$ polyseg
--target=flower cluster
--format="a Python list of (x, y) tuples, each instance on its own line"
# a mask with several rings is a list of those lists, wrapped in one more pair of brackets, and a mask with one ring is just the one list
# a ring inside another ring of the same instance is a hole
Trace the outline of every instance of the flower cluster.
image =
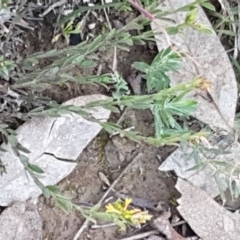
[(106, 212), (110, 214), (114, 214), (115, 217), (112, 218), (114, 219), (118, 218), (118, 220), (122, 220), (124, 223), (128, 223), (135, 226), (136, 227), (140, 227), (141, 224), (145, 223), (152, 218), (152, 215), (148, 214), (148, 212), (147, 211), (143, 211), (139, 209), (135, 208), (130, 208), (129, 206), (132, 201), (131, 199), (127, 198), (126, 198), (124, 202), (118, 199), (118, 200), (111, 204), (109, 203), (106, 207)]

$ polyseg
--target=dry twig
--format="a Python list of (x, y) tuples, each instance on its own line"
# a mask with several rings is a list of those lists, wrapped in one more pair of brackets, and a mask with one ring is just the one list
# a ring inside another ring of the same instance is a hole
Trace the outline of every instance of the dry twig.
[[(107, 196), (117, 183), (122, 177), (130, 168), (142, 155), (142, 153), (138, 153), (133, 159), (125, 168), (117, 178), (111, 185), (102, 197), (98, 202), (98, 204), (101, 204)], [(81, 234), (84, 230), (86, 228), (87, 228), (89, 221), (87, 218), (73, 239), (74, 240), (78, 240)]]
[(147, 231), (149, 232), (142, 233), (132, 236), (122, 239), (120, 240), (133, 240), (142, 239), (152, 235), (159, 234), (159, 232), (155, 230), (151, 230), (153, 231)]
[(94, 229), (105, 228), (115, 226), (117, 225), (114, 223), (108, 223), (110, 224), (98, 225), (92, 225), (91, 228)]
[(43, 17), (46, 15), (55, 8), (60, 6), (66, 3), (68, 1), (64, 0), (59, 0), (61, 1), (58, 1), (54, 3), (46, 9), (43, 13), (38, 16)]

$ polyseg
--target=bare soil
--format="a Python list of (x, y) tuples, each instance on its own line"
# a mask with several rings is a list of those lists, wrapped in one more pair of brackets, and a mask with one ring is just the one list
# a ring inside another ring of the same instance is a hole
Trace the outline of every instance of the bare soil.
[[(158, 154), (163, 157), (168, 155), (171, 149), (165, 148), (162, 150), (144, 144), (134, 143), (124, 138), (117, 136), (107, 140), (103, 131), (87, 148), (81, 155), (78, 160), (78, 166), (70, 175), (59, 184), (59, 186), (65, 195), (73, 199), (74, 202), (79, 202), (96, 203), (104, 193), (103, 184), (98, 176), (100, 171), (104, 173), (112, 183), (131, 159), (135, 152), (144, 154), (141, 158), (124, 176), (118, 183), (115, 190), (124, 194), (130, 197), (135, 197), (143, 199), (147, 202), (153, 202), (157, 204), (159, 201), (163, 201), (168, 205), (171, 198), (177, 196), (177, 192), (174, 189), (174, 182), (172, 178), (157, 170), (159, 163), (157, 156)], [(47, 202), (41, 196), (39, 206), (39, 210), (44, 222), (44, 239), (72, 239), (83, 222), (83, 219), (78, 212), (71, 211), (68, 215), (53, 206), (51, 202)], [(119, 239), (115, 227), (94, 230), (88, 229), (81, 235), (80, 239)], [(112, 192), (109, 197), (113, 196)]]

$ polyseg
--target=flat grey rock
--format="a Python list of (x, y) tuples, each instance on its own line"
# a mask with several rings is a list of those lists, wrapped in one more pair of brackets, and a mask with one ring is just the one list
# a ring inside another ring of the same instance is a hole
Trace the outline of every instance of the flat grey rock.
[[(38, 166), (45, 171), (40, 180), (46, 185), (54, 185), (71, 173), (76, 166), (75, 162), (84, 149), (100, 131), (101, 127), (99, 124), (87, 121), (82, 117), (73, 113), (64, 115), (58, 118), (42, 117), (33, 118), (22, 125), (17, 130), (19, 142), (31, 152), (30, 154), (26, 154), (30, 160), (29, 162)], [(23, 167), (20, 161), (12, 152), (10, 146), (3, 145), (3, 147), (9, 151), (2, 154), (1, 159), (6, 166), (7, 174), (5, 174), (1, 177), (0, 186), (0, 206), (8, 206), (13, 203), (26, 200), (31, 197), (32, 198), (38, 197), (41, 193), (40, 189), (35, 184)], [(82, 106), (91, 101), (106, 99), (107, 97), (97, 94), (95, 95), (83, 96), (76, 98), (64, 103), (69, 105)], [(110, 115), (110, 111), (109, 111), (99, 107), (94, 109), (96, 111), (91, 111), (93, 116), (99, 120), (106, 121)]]
[(200, 189), (181, 179), (178, 179), (176, 186), (176, 188), (181, 194), (181, 198), (177, 200), (179, 205), (177, 208), (179, 212), (184, 219), (190, 226), (193, 231), (203, 240), (238, 240), (240, 235), (240, 231), (239, 227), (240, 221), (240, 217), (238, 212), (232, 213), (227, 210), (221, 206), (215, 201), (204, 191)]
[[(159, 170), (164, 171), (175, 171), (178, 177), (186, 180), (195, 186), (205, 191), (210, 197), (214, 198), (220, 194), (218, 186), (214, 177), (214, 174), (219, 177), (219, 183), (223, 191), (227, 189), (230, 181), (234, 181), (237, 187), (240, 188), (240, 183), (238, 175), (232, 169), (236, 169), (237, 172), (240, 167), (240, 158), (239, 154), (240, 150), (240, 144), (237, 142), (233, 144), (227, 136), (224, 137), (220, 137), (221, 141), (217, 141), (217, 138), (212, 138), (213, 144), (211, 147), (213, 149), (220, 149), (228, 152), (224, 154), (220, 152), (215, 154), (211, 153), (199, 154), (198, 157), (199, 157), (198, 162), (191, 156), (193, 149), (190, 145), (185, 145), (179, 148), (175, 151), (163, 162), (159, 168)], [(190, 172), (189, 169), (193, 167), (200, 163), (204, 163), (204, 168), (200, 168), (192, 169)]]
[(20, 240), (40, 240), (42, 236), (42, 224), (41, 219), (37, 210), (37, 206), (29, 201), (25, 202), (16, 203), (2, 212), (0, 216), (0, 240), (11, 240), (15, 239)]
[[(238, 94), (236, 78), (229, 58), (216, 33), (208, 34), (200, 32), (189, 27), (184, 29), (182, 34), (170, 35), (169, 38), (172, 44), (173, 44), (179, 49), (178, 51), (187, 55), (183, 60), (183, 68), (175, 72), (169, 72), (168, 75), (173, 86), (179, 83), (188, 83), (196, 77), (200, 75), (211, 82), (210, 92), (221, 113), (220, 115), (213, 103), (202, 97), (201, 94), (207, 98), (205, 93), (202, 91), (194, 91), (186, 96), (190, 99), (197, 100), (197, 111), (192, 114), (194, 117), (207, 124), (213, 129), (217, 128), (224, 129), (231, 132), (234, 125), (235, 116)], [(193, 0), (162, 0), (159, 8), (163, 11), (171, 11), (193, 2)], [(211, 24), (203, 10), (200, 6), (198, 6), (196, 20), (209, 28), (212, 28)], [(187, 11), (181, 11), (167, 16), (167, 18), (171, 19), (176, 23), (174, 27), (184, 22)], [(164, 34), (156, 34), (155, 37), (159, 51), (168, 47), (169, 46), (167, 42)], [(163, 28), (165, 28), (174, 25), (171, 23), (163, 20), (157, 19), (155, 23), (152, 23), (152, 28), (159, 32), (159, 27), (156, 22)]]

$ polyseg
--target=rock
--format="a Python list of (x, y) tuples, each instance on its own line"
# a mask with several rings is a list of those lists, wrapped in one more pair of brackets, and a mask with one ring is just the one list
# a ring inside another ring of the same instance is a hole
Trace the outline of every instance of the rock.
[[(179, 83), (188, 83), (197, 76), (201, 75), (208, 80), (211, 84), (209, 91), (215, 102), (218, 108), (205, 96), (203, 91), (197, 93), (194, 91), (186, 97), (197, 101), (197, 111), (193, 113), (193, 116), (205, 123), (210, 125), (212, 129), (219, 128), (232, 132), (234, 125), (235, 115), (238, 96), (237, 83), (232, 65), (225, 50), (220, 41), (216, 33), (207, 34), (188, 27), (183, 30), (183, 33), (169, 36), (172, 44), (177, 47), (179, 53), (183, 53), (187, 55), (183, 61), (183, 68), (175, 72), (171, 72), (167, 74), (171, 80), (171, 84), (175, 85)], [(165, 16), (177, 24), (173, 25), (169, 20), (168, 22), (158, 19), (152, 24), (152, 28), (159, 32), (158, 24), (162, 27), (174, 27), (184, 22), (185, 17), (188, 11), (181, 11)], [(163, 0), (159, 7), (163, 11), (172, 11), (186, 5), (195, 2), (192, 0)], [(201, 6), (197, 5), (197, 12), (196, 21), (204, 25), (213, 30), (211, 24), (208, 19)], [(165, 36), (162, 34), (156, 34), (155, 37), (159, 51), (169, 46)]]
[(179, 178), (176, 185), (177, 190), (182, 194), (181, 198), (176, 201), (180, 204), (177, 208), (181, 215), (190, 226), (193, 231), (203, 240), (235, 240), (239, 239), (240, 233), (239, 225), (240, 223), (240, 218), (239, 213), (232, 213), (228, 211), (223, 207), (216, 202), (204, 191)]
[[(38, 166), (45, 171), (40, 180), (46, 185), (55, 185), (73, 171), (76, 166), (75, 162), (83, 150), (100, 131), (102, 127), (97, 123), (90, 122), (78, 115), (73, 113), (71, 114), (65, 114), (58, 118), (42, 117), (35, 117), (25, 123), (17, 129), (18, 136), (17, 137), (18, 141), (32, 153), (26, 154), (29, 158), (29, 162)], [(8, 206), (15, 202), (24, 201), (30, 197), (37, 198), (41, 193), (40, 189), (35, 184), (32, 179), (26, 171), (18, 158), (13, 153), (9, 145), (8, 146), (4, 145), (3, 147), (9, 151), (2, 154), (1, 159), (4, 165), (6, 165), (7, 174), (5, 174), (1, 177), (0, 186), (0, 206)], [(82, 96), (63, 103), (68, 105), (82, 106), (89, 102), (97, 100), (101, 100), (106, 98), (105, 96), (96, 94), (97, 95)], [(97, 107), (95, 112), (91, 111), (94, 117), (103, 121), (106, 121), (110, 115), (110, 111)]]
[(41, 238), (42, 232), (42, 224), (41, 219), (37, 210), (37, 206), (33, 203), (29, 201), (17, 203), (8, 208), (1, 213), (0, 218), (0, 239), (9, 240), (17, 239), (18, 240), (39, 240), (43, 238)]
[[(175, 171), (178, 177), (182, 178), (187, 180), (195, 186), (203, 190), (213, 198), (219, 195), (219, 187), (223, 192), (229, 187), (229, 183), (234, 181), (234, 182), (239, 189), (240, 183), (238, 176), (234, 176), (232, 173), (234, 170), (239, 168), (240, 156), (239, 158), (240, 144), (237, 142), (232, 144), (231, 138), (227, 136), (223, 137), (224, 136), (214, 137), (210, 137), (212, 146), (209, 147), (209, 152), (205, 152), (205, 154), (198, 153), (198, 161), (191, 155), (194, 150), (189, 144), (183, 145), (175, 151), (163, 162), (159, 168), (159, 170), (164, 171)], [(196, 165), (200, 164), (201, 163), (203, 167), (200, 166), (195, 168)], [(217, 185), (216, 179), (218, 179), (218, 183)]]

